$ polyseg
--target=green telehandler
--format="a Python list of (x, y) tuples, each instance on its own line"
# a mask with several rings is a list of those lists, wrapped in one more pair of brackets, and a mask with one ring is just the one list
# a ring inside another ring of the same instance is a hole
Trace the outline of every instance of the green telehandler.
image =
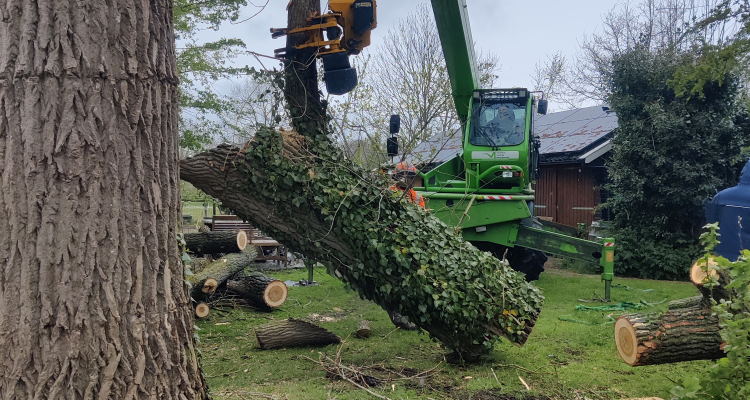
[[(526, 88), (484, 89), (479, 87), (472, 40), (468, 18), (466, 0), (431, 0), (432, 7), (446, 62), (455, 107), (461, 123), (463, 146), (460, 154), (430, 170), (416, 172), (423, 184), (412, 188), (425, 199), (426, 206), (438, 218), (462, 231), (463, 237), (477, 247), (509, 261), (511, 267), (525, 274), (528, 280), (538, 279), (547, 258), (544, 253), (552, 254), (598, 264), (602, 269), (602, 278), (605, 283), (604, 299), (609, 300), (611, 284), (614, 276), (614, 240), (607, 238), (600, 243), (564, 234), (548, 228), (544, 222), (534, 216), (534, 191), (532, 187), (537, 171), (539, 140), (533, 135), (534, 112), (546, 113), (547, 101), (535, 98)], [(336, 0), (329, 2), (329, 13), (308, 18), (309, 26), (292, 30), (282, 29), (271, 30), (275, 37), (293, 33), (304, 33), (308, 36), (297, 48), (316, 48), (323, 61), (324, 79), (329, 93), (342, 94), (351, 90), (357, 83), (356, 71), (349, 65), (348, 56), (358, 53), (370, 43), (370, 31), (376, 27), (376, 0)], [(397, 141), (393, 135), (388, 141), (389, 155), (398, 155)], [(392, 117), (391, 133), (397, 133), (398, 120)]]
[(466, 0), (432, 0), (432, 6), (449, 74), (454, 102), (462, 127), (462, 153), (428, 171), (419, 172), (423, 185), (414, 189), (426, 199), (426, 206), (439, 218), (448, 224), (461, 229), (464, 238), (479, 248), (491, 252), (498, 257), (507, 259), (513, 268), (525, 274), (528, 280), (536, 280), (543, 269), (547, 253), (600, 264), (605, 285), (605, 299), (609, 300), (611, 283), (614, 276), (614, 239), (605, 239), (601, 243), (559, 233), (546, 227), (544, 222), (534, 216), (534, 192), (532, 188), (537, 170), (539, 141), (533, 133), (534, 112), (546, 113), (547, 101), (535, 98), (529, 90), (523, 88), (501, 89), (481, 89), (478, 83), (473, 46), (468, 18)]

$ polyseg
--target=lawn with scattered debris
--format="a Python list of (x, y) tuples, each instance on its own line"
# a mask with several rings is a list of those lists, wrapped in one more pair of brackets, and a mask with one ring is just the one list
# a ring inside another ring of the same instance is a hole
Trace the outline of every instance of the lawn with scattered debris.
[[(424, 333), (399, 330), (393, 326), (386, 313), (374, 303), (360, 299), (356, 293), (346, 289), (342, 283), (321, 270), (315, 270), (315, 278), (321, 285), (310, 287), (290, 287), (288, 301), (279, 309), (268, 314), (245, 308), (214, 309), (209, 317), (198, 322), (202, 365), (213, 396), (216, 400), (277, 399), (457, 399), (465, 400), (562, 399), (593, 400), (656, 396), (668, 399), (670, 389), (685, 377), (702, 373), (710, 363), (704, 361), (632, 368), (619, 360), (613, 338), (613, 319), (626, 311), (575, 310), (577, 305), (599, 307), (602, 303), (584, 301), (601, 295), (604, 287), (598, 276), (577, 274), (560, 270), (546, 271), (538, 282), (546, 297), (544, 309), (526, 345), (518, 347), (506, 342), (498, 345), (487, 360), (475, 365), (457, 366), (444, 363), (444, 349)], [(343, 338), (342, 344), (318, 348), (305, 348), (261, 351), (257, 349), (254, 328), (272, 321), (291, 317), (309, 319)], [(631, 312), (660, 311), (666, 308), (666, 301), (696, 295), (697, 291), (688, 283), (617, 278), (612, 302), (628, 302), (642, 308)], [(366, 339), (353, 338), (352, 334), (362, 319), (371, 320), (372, 336)], [(282, 280), (298, 280), (307, 278), (307, 270), (295, 270), (267, 274)], [(337, 378), (327, 370), (343, 369), (353, 382)], [(376, 385), (367, 389), (363, 381)]]

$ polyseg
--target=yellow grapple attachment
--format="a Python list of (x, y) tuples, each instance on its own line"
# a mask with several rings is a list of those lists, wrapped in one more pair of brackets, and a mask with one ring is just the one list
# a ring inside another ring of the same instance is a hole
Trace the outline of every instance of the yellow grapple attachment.
[[(321, 15), (313, 15), (307, 19), (307, 26), (291, 29), (285, 28), (277, 29), (271, 28), (272, 37), (276, 38), (289, 34), (305, 33), (306, 37), (304, 41), (296, 45), (294, 49), (317, 49), (317, 57), (322, 58), (324, 70), (324, 78), (328, 92), (332, 94), (343, 94), (352, 90), (357, 85), (357, 76), (356, 69), (352, 68), (348, 58), (349, 54), (357, 54), (370, 44), (370, 32), (377, 26), (376, 9), (376, 0), (329, 0), (329, 11)], [(282, 48), (275, 51), (276, 55), (282, 57), (286, 56), (288, 49)]]

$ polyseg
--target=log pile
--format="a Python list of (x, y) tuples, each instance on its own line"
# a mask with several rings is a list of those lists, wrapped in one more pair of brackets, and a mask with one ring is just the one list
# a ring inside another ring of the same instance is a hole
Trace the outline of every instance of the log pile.
[(203, 268), (200, 272), (188, 277), (188, 281), (192, 286), (190, 294), (195, 304), (195, 316), (202, 319), (209, 315), (211, 303), (230, 298), (260, 310), (270, 311), (283, 305), (287, 299), (288, 291), (286, 284), (279, 280), (266, 276), (259, 272), (245, 273), (245, 269), (252, 264), (255, 255), (252, 251), (241, 254), (231, 254), (210, 263)]
[[(711, 310), (712, 302), (729, 296), (725, 286), (727, 281), (711, 268), (716, 263), (710, 258), (706, 261), (698, 261), (691, 267), (690, 276), (692, 282), (701, 292), (700, 296), (671, 301), (666, 312), (659, 314), (629, 314), (619, 317), (615, 325), (615, 341), (620, 357), (631, 366), (651, 365), (696, 360), (710, 360), (724, 357), (723, 347), (718, 319)], [(718, 282), (718, 285), (708, 285), (710, 281)]]

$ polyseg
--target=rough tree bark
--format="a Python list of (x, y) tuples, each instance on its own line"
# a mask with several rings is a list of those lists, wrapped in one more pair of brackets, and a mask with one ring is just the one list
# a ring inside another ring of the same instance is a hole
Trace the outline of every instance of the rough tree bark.
[(4, 224), (0, 236), (0, 399), (207, 399), (193, 339), (193, 319), (174, 232), (179, 220), (177, 117), (177, 84), (171, 0), (134, 1), (8, 0), (0, 4), (0, 217)]

